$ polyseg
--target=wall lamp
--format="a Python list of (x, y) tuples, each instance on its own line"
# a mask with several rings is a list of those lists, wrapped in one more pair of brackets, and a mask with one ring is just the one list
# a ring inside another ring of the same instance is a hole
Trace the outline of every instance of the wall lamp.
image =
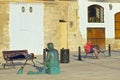
[(112, 4), (109, 4), (109, 9), (112, 10), (113, 6)]

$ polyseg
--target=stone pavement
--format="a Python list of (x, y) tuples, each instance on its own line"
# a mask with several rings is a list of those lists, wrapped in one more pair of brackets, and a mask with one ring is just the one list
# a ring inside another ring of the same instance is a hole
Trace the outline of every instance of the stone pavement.
[[(42, 63), (42, 55), (38, 55), (36, 61), (35, 59), (36, 67), (33, 67), (31, 62), (29, 60), (28, 63), (25, 67), (23, 72), (25, 73), (21, 74), (16, 74), (18, 70), (22, 65), (24, 61), (15, 61), (16, 67), (14, 70), (11, 66), (7, 66), (6, 69), (3, 69), (1, 65), (0, 68), (0, 80), (119, 80), (120, 78), (120, 52), (112, 52), (111, 57), (106, 57), (106, 58), (103, 56), (101, 54), (99, 59), (92, 59), (92, 58), (88, 56), (87, 58), (82, 58), (83, 61), (79, 61), (77, 60), (78, 58), (78, 53), (76, 52), (72, 53), (70, 53), (70, 62), (68, 63), (61, 63), (60, 65), (61, 69), (61, 73), (59, 74), (53, 75), (45, 74), (29, 75), (26, 73), (29, 71), (38, 71), (38, 69), (44, 65), (40, 64)], [(83, 56), (86, 54), (82, 53), (82, 57)], [(4, 60), (0, 60), (2, 63), (3, 61)], [(108, 55), (107, 51), (106, 54), (107, 55)]]

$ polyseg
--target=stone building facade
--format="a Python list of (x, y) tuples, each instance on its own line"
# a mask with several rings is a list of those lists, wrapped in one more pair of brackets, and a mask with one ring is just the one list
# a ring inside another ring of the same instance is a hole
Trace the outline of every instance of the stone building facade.
[(2, 50), (9, 49), (9, 4), (8, 3), (0, 2), (0, 57), (2, 57)]
[[(84, 38), (84, 35), (81, 34), (84, 34), (80, 32), (81, 27), (79, 22), (80, 18), (82, 20), (81, 16), (78, 15), (78, 9), (79, 11), (78, 2), (77, 0), (11, 0), (2, 0), (4, 1), (0, 1), (0, 23), (1, 21), (0, 28), (0, 58), (2, 58), (2, 51), (5, 50), (10, 50), (10, 43), (9, 26), (10, 22), (9, 17), (9, 7), (10, 1), (12, 2), (19, 3), (24, 3), (24, 2), (29, 4), (39, 3), (43, 3), (44, 5), (44, 48), (48, 47), (46, 46), (48, 42), (53, 42), (56, 49), (58, 49), (60, 52), (60, 49), (65, 48), (71, 49), (69, 50), (72, 51), (78, 51), (78, 47), (80, 46), (82, 51), (84, 51), (84, 49), (83, 47), (87, 39), (88, 38)], [(112, 45), (112, 49), (119, 49), (120, 44), (120, 40), (116, 40), (112, 38), (106, 38), (105, 41), (105, 45), (106, 49), (108, 48), (108, 44), (110, 44)]]
[[(39, 1), (39, 3), (44, 3), (44, 43), (45, 47), (48, 42), (53, 42), (55, 46), (59, 51), (61, 48), (67, 48), (71, 50), (69, 51), (76, 51), (78, 50), (78, 46), (84, 45), (85, 40), (84, 39), (83, 40), (78, 28), (78, 24), (79, 26), (78, 19), (79, 19), (78, 14), (78, 5), (77, 1), (60, 1), (58, 0), (54, 1)], [(5, 50), (10, 50), (10, 45), (9, 28), (9, 1), (1, 1), (0, 4), (0, 23), (1, 21), (0, 28), (0, 46), (0, 57), (2, 57), (2, 51)], [(64, 40), (63, 38), (61, 42), (61, 37), (65, 36), (63, 35), (65, 34), (61, 34), (62, 29), (61, 26), (62, 25), (63, 25), (65, 24), (67, 31), (66, 30), (67, 38), (67, 43), (65, 40), (65, 47), (64, 46)], [(30, 1), (30, 3), (34, 3), (34, 1)], [(17, 0), (12, 0), (15, 2), (17, 2)], [(24, 0), (23, 2), (29, 2)], [(62, 42), (62, 46), (61, 44)], [(19, 4), (19, 1), (18, 2)]]

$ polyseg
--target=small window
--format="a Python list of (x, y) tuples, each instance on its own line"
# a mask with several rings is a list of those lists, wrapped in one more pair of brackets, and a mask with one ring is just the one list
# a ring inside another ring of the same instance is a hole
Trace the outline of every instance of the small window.
[(25, 13), (25, 7), (23, 5), (21, 9), (23, 13), (24, 11)]
[(88, 7), (88, 22), (92, 22), (95, 23), (93, 22), (99, 23), (103, 23), (104, 21), (104, 11), (103, 7), (102, 7), (98, 5), (92, 5)]
[(33, 8), (31, 7), (29, 7), (29, 12), (32, 13), (33, 12)]

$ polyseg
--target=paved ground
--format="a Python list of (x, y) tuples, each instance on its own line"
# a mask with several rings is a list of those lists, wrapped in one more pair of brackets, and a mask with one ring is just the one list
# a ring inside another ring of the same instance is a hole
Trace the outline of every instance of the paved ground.
[[(41, 74), (33, 75), (28, 75), (27, 72), (30, 71), (37, 71), (38, 68), (44, 66), (42, 65), (41, 64), (42, 60), (42, 56), (40, 55), (38, 55), (36, 60), (35, 61), (35, 62), (37, 66), (38, 67), (33, 67), (31, 62), (29, 61), (27, 65), (26, 65), (24, 69), (24, 73), (22, 74), (16, 74), (18, 70), (22, 65), (24, 61), (16, 61), (15, 64), (17, 65), (15, 69), (14, 69), (9, 66), (8, 65), (6, 69), (2, 69), (2, 66), (0, 66), (1, 67), (0, 70), (0, 80), (119, 80), (120, 78), (120, 52), (112, 52), (112, 56), (110, 57), (106, 57), (106, 58), (101, 54), (99, 59), (92, 59), (92, 58), (88, 56), (87, 58), (82, 58), (83, 61), (78, 61), (77, 58), (78, 60), (77, 54), (79, 53), (75, 52), (74, 53), (70, 53), (70, 62), (68, 63), (62, 63), (60, 64), (61, 68), (61, 73), (56, 75)], [(108, 55), (107, 51), (106, 54), (107, 55)], [(84, 56), (84, 54), (81, 55)], [(3, 61), (2, 59), (1, 62)]]

